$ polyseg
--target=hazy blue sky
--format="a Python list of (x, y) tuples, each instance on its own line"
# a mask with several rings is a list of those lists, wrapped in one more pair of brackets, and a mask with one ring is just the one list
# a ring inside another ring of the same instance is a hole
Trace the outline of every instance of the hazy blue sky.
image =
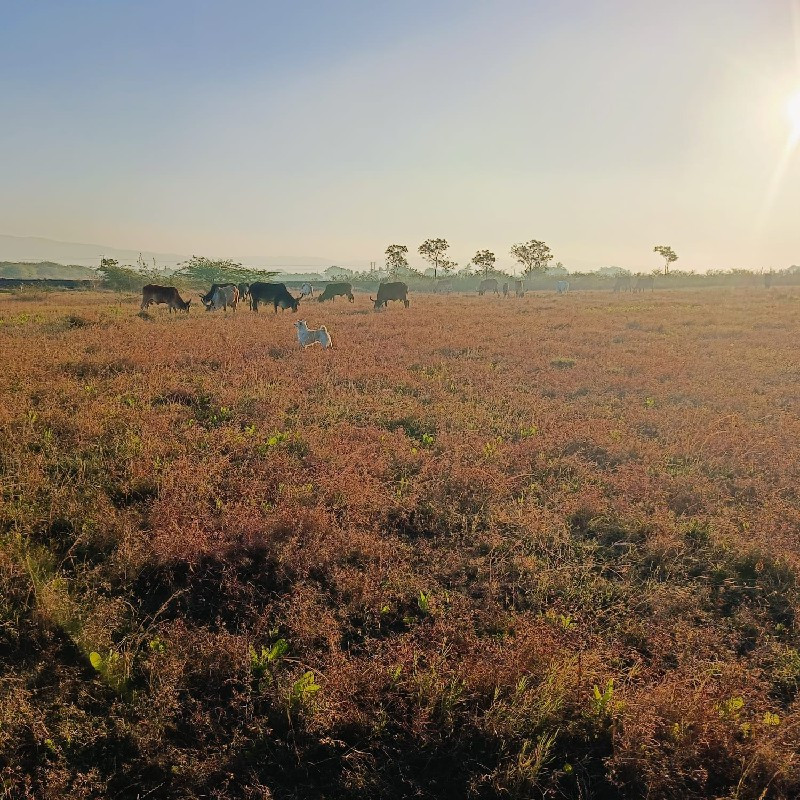
[(446, 237), (461, 264), (480, 248), (490, 248), (507, 264), (510, 244), (533, 237), (548, 241), (558, 259), (573, 269), (615, 264), (638, 269), (659, 266), (654, 244), (671, 244), (680, 256), (677, 268), (784, 266), (800, 262), (800, 151), (787, 154), (787, 99), (800, 89), (800, 2), (796, 0), (672, 0), (431, 1), (254, 2), (186, 0), (0, 1), (0, 96), (4, 113), (0, 136), (0, 233), (102, 243), (115, 246), (212, 255), (301, 255), (380, 260), (388, 243), (406, 243), (413, 252), (424, 237)]

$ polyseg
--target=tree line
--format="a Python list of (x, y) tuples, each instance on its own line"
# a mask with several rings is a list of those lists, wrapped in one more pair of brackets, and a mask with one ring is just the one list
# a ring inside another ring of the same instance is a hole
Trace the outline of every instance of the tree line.
[[(536, 273), (544, 273), (553, 257), (551, 249), (545, 242), (537, 240), (530, 241), (513, 245), (510, 251), (511, 256), (522, 266), (522, 274), (526, 276)], [(449, 259), (447, 252), (450, 246), (445, 238), (432, 238), (424, 241), (418, 248), (419, 255), (432, 266), (434, 281), (440, 276), (449, 277), (458, 267), (457, 263)], [(385, 250), (387, 274), (391, 277), (419, 273), (410, 267), (407, 257), (409, 251), (407, 246), (393, 243)], [(488, 249), (478, 250), (471, 260), (462, 271), (471, 272), (473, 267), (485, 276), (495, 269), (496, 255)]]

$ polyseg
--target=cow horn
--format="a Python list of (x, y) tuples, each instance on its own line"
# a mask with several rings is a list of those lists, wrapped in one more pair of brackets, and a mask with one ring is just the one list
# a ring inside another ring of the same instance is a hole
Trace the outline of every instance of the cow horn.
[(370, 300), (371, 302), (375, 302), (374, 297), (373, 299), (370, 295)]

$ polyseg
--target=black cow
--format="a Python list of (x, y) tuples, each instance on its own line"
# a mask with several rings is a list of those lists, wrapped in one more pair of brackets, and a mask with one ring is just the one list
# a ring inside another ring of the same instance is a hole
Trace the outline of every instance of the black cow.
[(384, 283), (379, 285), (377, 299), (369, 298), (373, 301), (375, 310), (380, 309), (382, 305), (385, 309), (390, 301), (402, 301), (405, 307), (409, 308), (409, 302), (407, 298), (408, 288), (406, 284), (402, 282), (394, 282), (390, 283)]
[(141, 310), (144, 311), (153, 303), (158, 304), (167, 304), (170, 312), (179, 310), (188, 313), (191, 301), (183, 301), (175, 287), (168, 287), (150, 284), (143, 287), (142, 296)]
[(351, 283), (342, 282), (338, 283), (331, 283), (327, 284), (322, 294), (318, 298), (318, 302), (321, 302), (335, 298), (337, 296), (347, 296), (350, 302), (354, 302), (354, 296), (352, 291), (352, 287)]
[(273, 304), (275, 313), (277, 313), (278, 307), (282, 309), (291, 308), (293, 312), (297, 311), (299, 304), (299, 300), (293, 297), (288, 291), (284, 283), (257, 282), (250, 284), (249, 290), (251, 309), (257, 313), (259, 303)]
[(488, 291), (492, 292), (496, 295), (499, 295), (498, 281), (494, 278), (488, 278), (481, 281), (478, 290), (479, 295), (484, 295)]
[(249, 296), (250, 284), (246, 283), (239, 283), (237, 288), (239, 293), (239, 300), (242, 301)]

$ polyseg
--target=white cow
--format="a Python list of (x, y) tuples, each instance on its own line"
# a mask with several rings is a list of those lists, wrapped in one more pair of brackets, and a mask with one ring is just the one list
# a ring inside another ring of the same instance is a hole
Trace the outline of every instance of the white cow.
[(313, 288), (311, 284), (307, 282), (303, 283), (300, 289), (300, 299), (308, 296), (313, 296)]
[(562, 280), (557, 281), (557, 293), (561, 294), (569, 292), (570, 285), (568, 281)]

